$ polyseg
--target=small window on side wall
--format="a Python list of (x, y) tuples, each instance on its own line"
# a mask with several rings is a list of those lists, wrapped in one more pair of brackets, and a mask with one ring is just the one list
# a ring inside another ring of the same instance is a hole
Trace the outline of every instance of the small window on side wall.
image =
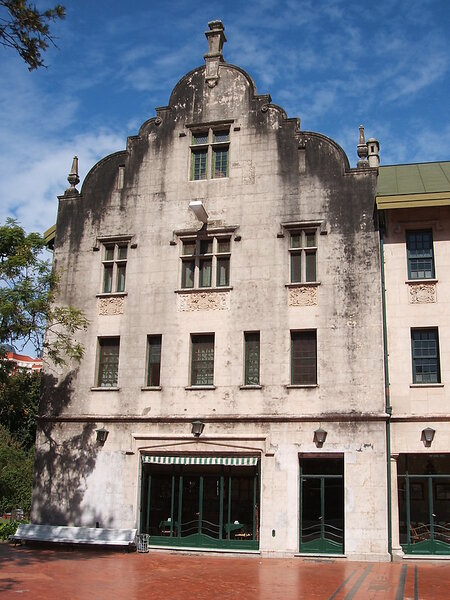
[(120, 293), (125, 291), (126, 271), (128, 247), (128, 243), (105, 243), (103, 247), (103, 274), (102, 293)]
[(147, 339), (147, 353), (148, 357), (147, 368), (147, 378), (146, 385), (149, 387), (160, 387), (161, 355), (162, 335), (149, 335)]
[(260, 332), (245, 332), (244, 335), (245, 370), (244, 375), (244, 385), (248, 386), (260, 384)]
[(96, 383), (97, 387), (117, 387), (118, 383), (118, 375), (119, 355), (120, 339), (117, 337), (113, 338), (99, 338), (98, 343), (98, 364), (97, 379)]
[(433, 279), (435, 276), (432, 230), (423, 230), (419, 231), (406, 231), (406, 240), (408, 267), (408, 277), (410, 280), (421, 279)]
[(313, 385), (317, 384), (317, 338), (315, 330), (307, 330), (303, 331), (291, 331), (291, 385)]
[(411, 329), (412, 366), (413, 376), (413, 384), (441, 383), (438, 332), (437, 327), (429, 329)]

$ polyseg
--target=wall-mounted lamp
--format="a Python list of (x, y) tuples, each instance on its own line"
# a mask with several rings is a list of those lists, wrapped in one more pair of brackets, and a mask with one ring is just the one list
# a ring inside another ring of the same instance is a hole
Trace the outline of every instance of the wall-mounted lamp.
[(97, 441), (100, 445), (104, 445), (104, 443), (105, 443), (109, 433), (109, 431), (104, 428), (101, 428), (96, 430), (97, 437)]
[(321, 428), (320, 428), (316, 430), (315, 429), (313, 440), (316, 446), (316, 447), (320, 448), (324, 446), (323, 445), (326, 439), (327, 435), (327, 431), (326, 431)]
[(202, 433), (204, 429), (205, 424), (201, 421), (200, 420), (196, 420), (191, 423), (192, 427), (191, 432), (194, 436), (195, 437), (199, 437)]
[(203, 204), (202, 200), (194, 200), (189, 202), (189, 207), (195, 215), (198, 220), (203, 223), (206, 224), (208, 220), (208, 214)]
[(433, 441), (435, 434), (435, 430), (431, 428), (428, 427), (422, 430), (421, 440), (424, 444), (425, 447), (430, 447)]

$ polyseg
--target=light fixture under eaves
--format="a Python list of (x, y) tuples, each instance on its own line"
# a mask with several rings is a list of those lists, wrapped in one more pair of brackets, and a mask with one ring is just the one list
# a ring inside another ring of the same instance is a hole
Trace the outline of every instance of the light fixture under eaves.
[(203, 223), (206, 224), (208, 220), (208, 214), (203, 204), (202, 200), (194, 200), (189, 202), (189, 207), (195, 215), (198, 220)]

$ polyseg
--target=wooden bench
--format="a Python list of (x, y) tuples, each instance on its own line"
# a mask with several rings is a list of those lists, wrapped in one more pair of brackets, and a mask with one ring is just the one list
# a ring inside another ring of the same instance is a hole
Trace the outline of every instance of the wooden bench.
[(10, 537), (11, 541), (18, 542), (42, 542), (72, 544), (103, 545), (114, 546), (131, 547), (135, 545), (137, 529), (114, 529), (41, 525), (28, 524), (20, 524), (15, 534)]

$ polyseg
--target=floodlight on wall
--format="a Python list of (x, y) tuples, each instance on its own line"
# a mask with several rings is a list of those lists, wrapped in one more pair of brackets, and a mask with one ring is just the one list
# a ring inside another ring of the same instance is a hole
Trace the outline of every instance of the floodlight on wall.
[(424, 444), (425, 447), (430, 447), (433, 441), (435, 434), (435, 430), (429, 427), (426, 428), (422, 430), (421, 440)]
[(96, 430), (97, 437), (97, 441), (100, 445), (104, 445), (108, 436), (109, 432), (109, 431), (104, 428), (101, 428)]
[(316, 430), (315, 429), (313, 440), (316, 446), (316, 447), (321, 448), (325, 442), (327, 435), (327, 431), (326, 431), (321, 428), (320, 428)]
[(191, 423), (192, 429), (191, 427), (191, 432), (194, 436), (195, 437), (200, 437), (204, 429), (205, 424), (201, 421), (200, 420), (196, 420)]
[(198, 220), (203, 223), (206, 224), (208, 220), (208, 214), (203, 204), (202, 200), (194, 200), (189, 202), (189, 207), (195, 215)]

